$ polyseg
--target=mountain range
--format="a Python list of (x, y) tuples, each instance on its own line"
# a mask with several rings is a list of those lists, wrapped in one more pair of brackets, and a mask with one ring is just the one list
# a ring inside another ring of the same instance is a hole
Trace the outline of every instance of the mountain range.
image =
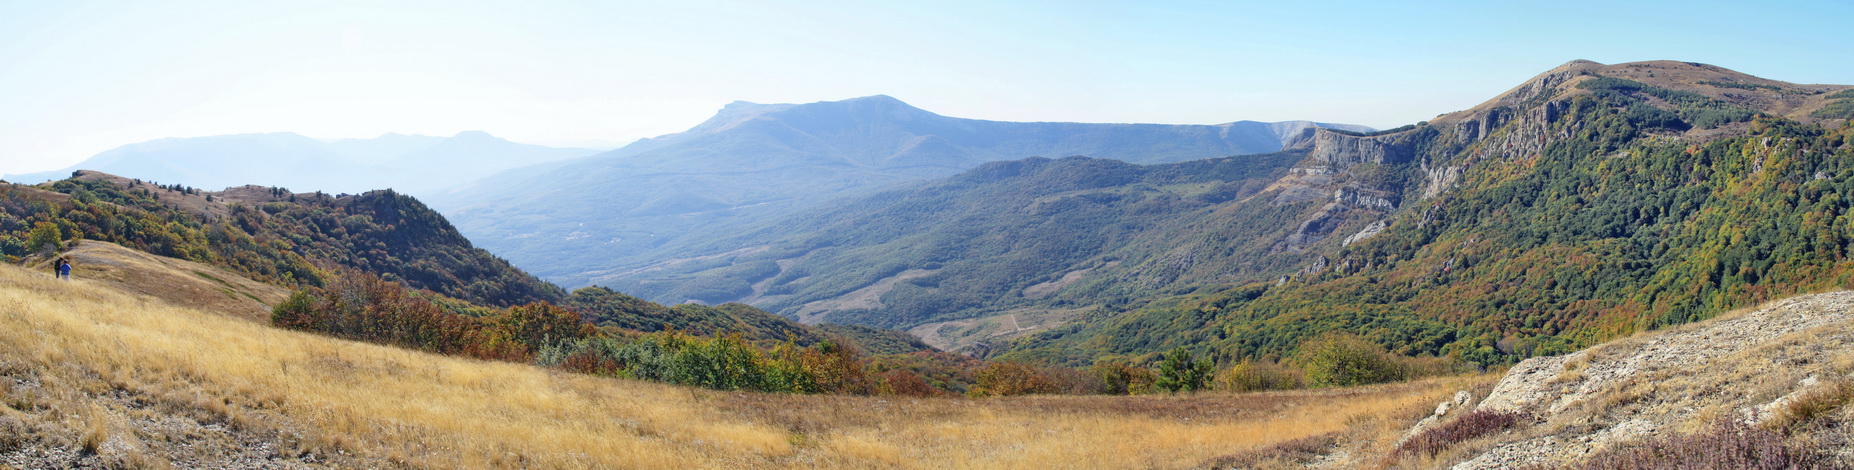
[[(1491, 365), (1583, 347), (1616, 335), (1694, 320), (1782, 295), (1847, 285), (1850, 202), (1841, 195), (1854, 191), (1852, 86), (1780, 83), (1705, 64), (1660, 61), (1609, 65), (1574, 60), (1473, 108), (1387, 131), (1277, 125), (1271, 152), (1204, 159), (1173, 152), (1239, 152), (1231, 137), (1244, 127), (988, 122), (941, 117), (882, 96), (804, 105), (735, 105), (689, 132), (641, 141), (618, 151), (511, 170), (443, 195), (463, 227), (488, 232), (481, 245), (574, 285), (597, 283), (664, 303), (744, 301), (807, 322), (845, 322), (911, 330), (929, 343), (979, 354), (1074, 364), (1183, 347), (1222, 361), (1276, 357), (1321, 333), (1348, 331), (1407, 355), (1438, 355)], [(393, 263), (394, 227), (439, 227), (442, 218), (391, 192), (345, 198), (260, 187), (207, 194), (115, 178), (119, 195), (170, 197), (207, 219), (191, 232), (123, 235), (150, 252), (252, 264), (256, 277), (287, 279), (304, 261), (272, 249), (258, 259), (196, 251), (227, 232), (213, 222), (239, 209), (248, 226), (264, 220), (254, 209), (306, 226), (270, 230), (364, 235), (362, 246), (303, 240), (297, 245), (339, 265), (367, 265), (447, 295), (502, 305), (524, 299), (562, 299), (565, 292), (503, 267), (483, 275), (419, 262)], [(91, 237), (131, 229), (91, 220), (69, 229)], [(982, 161), (1037, 149), (1090, 156)], [(23, 250), (29, 225), (12, 224), (7, 250)], [(301, 212), (281, 203), (303, 197), (335, 203)], [(470, 248), (446, 226), (428, 235)], [(101, 189), (67, 188), (70, 199), (96, 198)], [(376, 155), (405, 154), (382, 143)], [(443, 266), (451, 255), (424, 253)], [(1115, 154), (1143, 147), (1147, 156)]]
[(598, 278), (601, 283), (661, 301), (744, 301), (808, 321), (836, 321), (906, 328), (939, 347), (1073, 364), (1182, 346), (1231, 360), (1282, 354), (1321, 331), (1352, 331), (1406, 354), (1450, 355), (1490, 364), (1585, 346), (1623, 332), (1694, 320), (1780, 294), (1834, 286), (1846, 260), (1842, 230), (1844, 166), (1851, 151), (1841, 109), (1854, 100), (1848, 86), (1789, 84), (1690, 62), (1649, 62), (1609, 65), (1579, 60), (1552, 70), (1478, 107), (1375, 134), (1324, 129), (1278, 153), (1148, 166), (1075, 158), (992, 163), (948, 179), (844, 201), (769, 222), (763, 228), (715, 237), (695, 257), (671, 259)]
[(482, 132), (468, 131), (448, 137), (390, 134), (368, 139), (319, 140), (292, 133), (245, 134), (188, 138), (173, 138), (133, 144), (106, 151), (63, 170), (4, 176), (5, 181), (33, 184), (67, 178), (77, 169), (131, 176), (140, 180), (216, 190), (250, 184), (339, 193), (357, 193), (388, 188), (421, 195), (438, 189), (481, 178), (501, 171), (592, 154), (595, 150), (552, 147), (515, 143)]
[(990, 162), (1028, 157), (1081, 155), (1139, 163), (1175, 162), (1231, 155), (1272, 152), (1307, 135), (1306, 129), (1325, 126), (1364, 132), (1365, 127), (1300, 121), (1273, 123), (1239, 122), (1216, 125), (1025, 123), (952, 118), (924, 111), (885, 95), (806, 104), (731, 103), (710, 119), (684, 132), (640, 141), (613, 151), (557, 164), (515, 170), (427, 198), (475, 241), (541, 276), (568, 285), (583, 285), (654, 260), (697, 256), (685, 247), (839, 198), (946, 176)]
[[(1274, 152), (1163, 163), (1076, 156), (990, 161), (950, 174), (791, 208), (656, 248), (693, 252), (599, 275), (619, 290), (691, 303), (667, 306), (598, 286), (566, 292), (477, 247), (432, 208), (395, 190), (336, 195), (249, 184), (214, 192), (83, 170), (49, 184), (0, 184), (0, 259), (22, 266), (0, 268), (7, 405), (0, 463), (25, 468), (159, 465), (510, 466), (836, 465), (862, 467), (956, 460), (1009, 446), (1111, 466), (1507, 468), (1544, 463), (1605, 468), (1846, 468), (1854, 294), (1792, 295), (1854, 287), (1854, 85), (1792, 85), (1694, 62), (1570, 62), (1471, 109), (1383, 132), (1312, 128)], [(937, 352), (899, 332), (843, 325), (816, 327), (728, 300), (753, 302), (797, 319), (908, 327), (925, 342), (957, 348), (979, 358)], [(1123, 394), (1218, 389), (1173, 397), (1058, 397), (938, 400), (932, 395)], [(76, 280), (54, 280), (46, 269), (62, 258), (77, 262)], [(579, 161), (515, 169), (501, 177), (548, 175)], [(1270, 436), (1206, 448), (1204, 433)], [(1042, 460), (978, 460), (977, 466), (1050, 466)], [(537, 430), (569, 429), (583, 440), (534, 439)], [(1099, 430), (1144, 429), (1132, 446)], [(785, 392), (896, 395), (879, 397), (801, 396)], [(499, 416), (500, 428), (454, 416)], [(470, 445), (429, 449), (429, 436)], [(918, 438), (938, 433), (958, 438), (946, 446)], [(1357, 384), (1459, 374), (1367, 388)], [(639, 379), (717, 389), (674, 388)]]

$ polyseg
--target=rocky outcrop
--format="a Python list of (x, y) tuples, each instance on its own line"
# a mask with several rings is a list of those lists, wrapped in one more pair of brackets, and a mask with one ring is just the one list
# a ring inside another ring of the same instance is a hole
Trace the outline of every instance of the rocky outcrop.
[(1449, 166), (1431, 167), (1426, 160), (1421, 164), (1420, 169), (1425, 177), (1422, 198), (1427, 199), (1438, 196), (1444, 191), (1454, 188), (1465, 171), (1465, 166)]
[(1413, 148), (1404, 140), (1405, 132), (1374, 136), (1356, 136), (1328, 130), (1316, 131), (1309, 160), (1311, 164), (1337, 170), (1341, 170), (1364, 163), (1402, 163), (1410, 161), (1414, 154)]
[(1348, 246), (1381, 233), (1388, 228), (1388, 223), (1384, 220), (1378, 220), (1368, 225), (1356, 233), (1343, 240), (1341, 246)]
[(1854, 358), (1854, 292), (1843, 291), (1781, 300), (1751, 312), (1625, 339), (1562, 356), (1530, 359), (1512, 367), (1475, 409), (1491, 411), (1517, 411), (1540, 417), (1540, 421), (1453, 467), (1457, 469), (1513, 468), (1538, 463), (1573, 463), (1595, 452), (1674, 432), (1685, 432), (1722, 419), (1757, 425), (1829, 379), (1846, 380), (1847, 372), (1836, 367)]
[(1387, 212), (1395, 210), (1398, 206), (1397, 197), (1393, 192), (1348, 185), (1341, 187), (1334, 192), (1332, 196), (1335, 202), (1356, 208), (1383, 211)]

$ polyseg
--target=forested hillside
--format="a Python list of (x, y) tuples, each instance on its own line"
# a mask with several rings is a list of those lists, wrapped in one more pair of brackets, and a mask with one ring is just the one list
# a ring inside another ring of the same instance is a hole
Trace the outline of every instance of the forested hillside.
[(411, 197), (385, 190), (358, 195), (289, 192), (278, 188), (244, 187), (218, 192), (134, 180), (93, 172), (80, 172), (76, 177), (38, 186), (8, 185), (0, 188), (0, 254), (15, 257), (55, 250), (81, 238), (108, 241), (151, 253), (221, 266), (260, 280), (287, 286), (321, 285), (333, 268), (342, 267), (371, 272), (419, 289), (487, 305), (510, 305), (563, 298), (566, 293), (471, 245), (438, 214)]
[(884, 193), (769, 225), (764, 231), (715, 241), (715, 256), (664, 263), (621, 274), (624, 288), (659, 299), (742, 300), (809, 321), (825, 319), (912, 329), (921, 337), (957, 345), (991, 343), (976, 353), (1072, 364), (1186, 348), (1228, 362), (1289, 356), (1317, 334), (1352, 332), (1406, 355), (1442, 355), (1487, 365), (1575, 349), (1621, 334), (1690, 321), (1781, 295), (1848, 285), (1846, 196), (1854, 187), (1847, 121), (1833, 114), (1847, 99), (1847, 86), (1788, 84), (1701, 64), (1662, 62), (1608, 65), (1577, 61), (1549, 72), (1479, 107), (1376, 134), (1320, 130), (1301, 147), (1275, 154), (1143, 167), (1084, 159), (1032, 160), (994, 164), (927, 186)]
[[(1297, 151), (1149, 166), (1080, 157), (996, 162), (936, 183), (878, 194), (784, 220), (752, 233), (714, 240), (710, 249), (755, 248), (681, 264), (670, 264), (613, 279), (613, 286), (661, 301), (745, 301), (810, 322), (835, 321), (895, 327), (981, 316), (1025, 307), (1048, 308), (1132, 302), (1152, 294), (1215, 280), (1280, 273), (1294, 268), (1305, 256), (1271, 251), (1272, 241), (1257, 245), (1243, 241), (1283, 236), (1291, 228), (1269, 221), (1300, 215), (1312, 202), (1275, 206), (1245, 203), (1307, 154)], [(1176, 263), (1183, 252), (1192, 263)]]
[[(1311, 159), (1297, 167), (1353, 176), (1349, 183), (1409, 201), (1375, 227), (1346, 226), (1336, 233), (1364, 230), (1359, 242), (1332, 250), (1302, 275), (1166, 300), (1122, 314), (1092, 318), (1023, 339), (1004, 355), (1072, 362), (1107, 354), (1127, 354), (1183, 346), (1232, 360), (1285, 354), (1310, 337), (1328, 331), (1352, 331), (1404, 354), (1447, 355), (1487, 365), (1570, 351), (1625, 333), (1706, 318), (1721, 312), (1788, 295), (1854, 285), (1854, 263), (1849, 258), (1854, 186), (1854, 132), (1845, 121), (1812, 119), (1844, 87), (1795, 85), (1764, 80), (1705, 65), (1661, 62), (1608, 66), (1578, 61), (1551, 72), (1484, 106), (1391, 134), (1367, 137), (1324, 133)], [(1356, 178), (1357, 167), (1377, 167), (1386, 177), (1372, 181)], [(1318, 186), (1303, 179), (1281, 185)]]

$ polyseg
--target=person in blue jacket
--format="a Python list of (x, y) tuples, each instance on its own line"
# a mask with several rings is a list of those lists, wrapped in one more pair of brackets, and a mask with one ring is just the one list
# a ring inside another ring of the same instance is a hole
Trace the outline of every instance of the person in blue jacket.
[(57, 277), (61, 279), (69, 280), (72, 267), (67, 258), (61, 258), (57, 266)]

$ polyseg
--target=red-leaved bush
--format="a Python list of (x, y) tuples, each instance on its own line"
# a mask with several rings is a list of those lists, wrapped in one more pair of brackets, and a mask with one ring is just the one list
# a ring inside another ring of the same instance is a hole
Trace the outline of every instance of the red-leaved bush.
[(272, 310), (272, 323), (280, 327), (324, 333), (334, 336), (483, 359), (525, 362), (532, 360), (535, 350), (553, 343), (585, 337), (590, 329), (576, 313), (542, 302), (506, 309), (489, 318), (481, 319), (449, 312), (426, 299), (410, 295), (405, 287), (370, 274), (356, 271), (344, 271), (325, 286), (298, 292)]

